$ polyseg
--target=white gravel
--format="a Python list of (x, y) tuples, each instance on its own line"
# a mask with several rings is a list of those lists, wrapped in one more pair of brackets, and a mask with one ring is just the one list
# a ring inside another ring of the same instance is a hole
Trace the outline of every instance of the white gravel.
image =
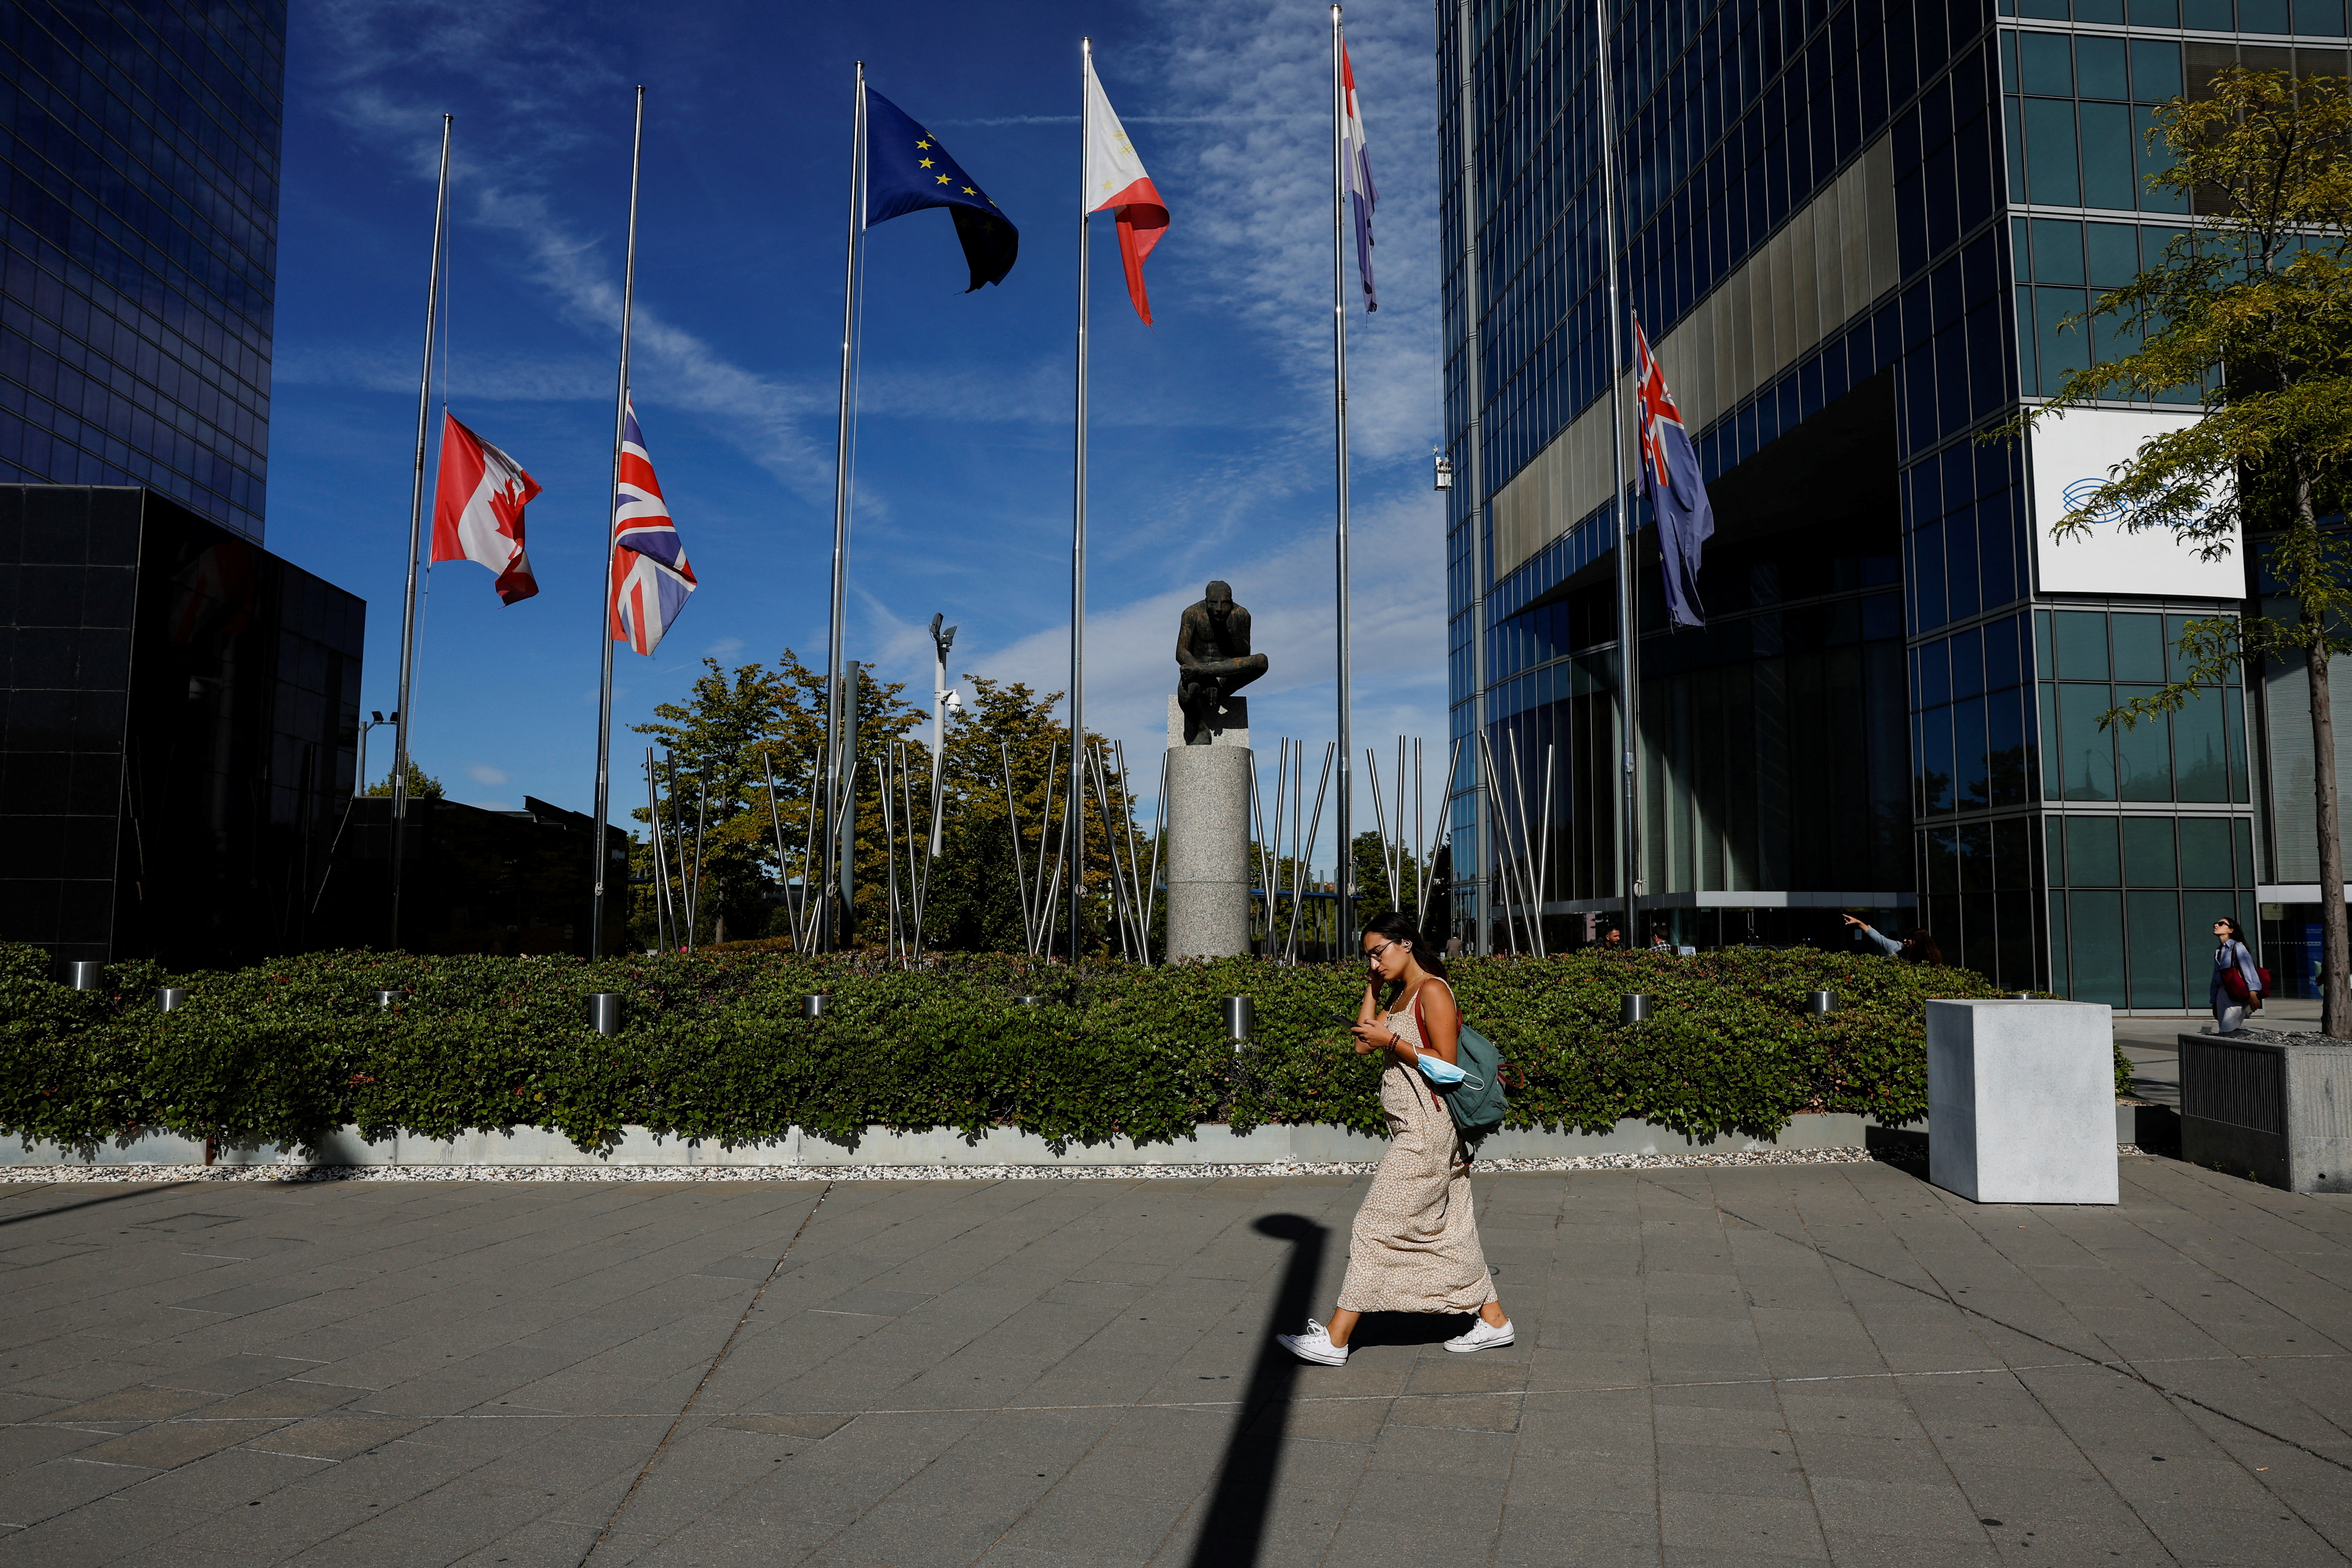
[[(346, 1180), (425, 1182), (587, 1182), (931, 1181), (1199, 1179), (1307, 1175), (1366, 1175), (1377, 1169), (1374, 1162), (1287, 1162), (1261, 1163), (1175, 1164), (723, 1166), (610, 1165), (324, 1165), (288, 1163), (270, 1165), (111, 1164), (24, 1165), (0, 1167), (0, 1184), (68, 1182), (142, 1183), (206, 1181), (292, 1183)], [(1862, 1147), (1663, 1155), (1632, 1154), (1479, 1160), (1474, 1174), (1867, 1162), (1874, 1156)]]

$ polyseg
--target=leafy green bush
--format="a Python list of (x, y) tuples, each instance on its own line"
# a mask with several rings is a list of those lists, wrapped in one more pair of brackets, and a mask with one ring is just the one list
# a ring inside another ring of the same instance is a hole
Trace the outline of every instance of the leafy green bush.
[[(1150, 968), (1116, 963), (1080, 968), (988, 954), (954, 958), (917, 973), (764, 951), (585, 961), (347, 952), (297, 956), (238, 972), (166, 976), (146, 963), (112, 966), (108, 991), (79, 994), (53, 982), (39, 950), (0, 946), (0, 1133), (88, 1149), (150, 1128), (218, 1141), (310, 1148), (334, 1127), (446, 1140), (478, 1129), (545, 1127), (592, 1149), (612, 1147), (626, 1125), (732, 1147), (805, 1131), (851, 1145), (867, 1130), (1023, 1128), (1061, 1147), (1118, 1139), (1169, 1143), (1205, 1122), (1327, 1124), (1379, 1133), (1378, 1058), (1354, 1055), (1345, 1037), (1362, 982), (1355, 973), (1241, 960)], [(1774, 1133), (1804, 1110), (1864, 1112), (1895, 1124), (1925, 1115), (1924, 999), (1997, 994), (1977, 974), (1841, 954), (1738, 951), (1686, 958), (1642, 953), (1461, 961), (1453, 967), (1462, 1006), (1522, 1073), (1508, 1124), (1600, 1131), (1631, 1117), (1698, 1137)], [(1223, 1037), (1219, 998), (1253, 996), (1256, 1038), (1240, 1054)], [(585, 1026), (586, 997), (602, 990), (624, 994), (624, 1032), (601, 1037)], [(1618, 1022), (1621, 992), (1651, 994), (1653, 1021), (1630, 1029)], [(169, 982), (192, 993), (172, 1014), (155, 1011), (152, 988)], [(1806, 992), (1834, 991), (1840, 1010), (1822, 1018), (1801, 1011)], [(814, 990), (830, 994), (823, 1018), (803, 1019), (798, 998)], [(402, 994), (394, 1008), (377, 1007), (378, 989)]]

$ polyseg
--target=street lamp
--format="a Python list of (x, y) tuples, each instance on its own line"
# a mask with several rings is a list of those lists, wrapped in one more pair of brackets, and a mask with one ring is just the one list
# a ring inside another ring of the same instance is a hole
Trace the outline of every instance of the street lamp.
[(934, 614), (929, 629), (935, 647), (934, 712), (934, 742), (932, 751), (929, 854), (933, 859), (940, 857), (942, 845), (941, 798), (945, 713), (949, 708), (961, 708), (959, 697), (946, 686), (948, 655), (958, 628), (952, 626), (943, 626), (943, 614)]
[(369, 731), (379, 726), (397, 723), (399, 716), (396, 710), (388, 717), (380, 710), (372, 710), (370, 719), (362, 725), (360, 731), (357, 777), (354, 791), (355, 795), (364, 795), (366, 785), (366, 774), (365, 759)]

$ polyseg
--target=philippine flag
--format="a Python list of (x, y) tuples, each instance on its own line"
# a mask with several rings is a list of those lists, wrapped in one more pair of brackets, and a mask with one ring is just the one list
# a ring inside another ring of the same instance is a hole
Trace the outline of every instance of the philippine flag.
[(1108, 102), (1095, 74), (1089, 54), (1085, 64), (1086, 121), (1082, 214), (1110, 209), (1115, 215), (1118, 237), (1131, 301), (1147, 326), (1152, 322), (1142, 270), (1146, 258), (1166, 231), (1170, 214)]
[(610, 599), (612, 638), (628, 642), (638, 654), (652, 655), (698, 584), (666, 505), (630, 400), (619, 467)]
[(524, 508), (542, 488), (506, 453), (484, 440), (445, 411), (430, 560), (436, 563), (464, 559), (479, 563), (497, 574), (495, 588), (503, 602), (511, 605), (540, 592), (524, 548)]

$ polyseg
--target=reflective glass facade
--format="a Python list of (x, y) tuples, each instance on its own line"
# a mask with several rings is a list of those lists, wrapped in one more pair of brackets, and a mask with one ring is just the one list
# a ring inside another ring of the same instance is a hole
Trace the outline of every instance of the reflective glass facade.
[(284, 0), (150, 0), (101, 5), (26, 1), (0, 7), (0, 177), (6, 184), (5, 246), (0, 246), (0, 481), (145, 486), (257, 542), (263, 529), (286, 29)]
[(0, 939), (41, 944), (61, 959), (159, 958), (174, 966), (226, 965), (335, 942), (342, 933), (320, 912), (356, 769), (364, 602), (167, 500), (137, 489), (0, 485), (0, 837), (10, 847), (0, 868)]
[[(1612, 116), (1620, 132), (1622, 280), (1694, 434), (1717, 517), (1699, 584), (1710, 624), (1701, 632), (1665, 629), (1653, 538), (1641, 539), (1641, 893), (1679, 942), (1804, 941), (1844, 947), (1841, 910), (1930, 927), (1948, 955), (2001, 980), (2132, 1007), (2201, 1006), (2212, 916), (2233, 911), (2252, 929), (2267, 869), (2261, 708), (2238, 689), (2210, 690), (2167, 721), (2101, 729), (2099, 717), (2164, 679), (2181, 621), (2241, 603), (2242, 582), (2158, 592), (2125, 573), (2105, 592), (2053, 589), (2031, 447), (1979, 439), (2091, 355), (2128, 346), (2061, 321), (2136, 271), (2181, 219), (2144, 185), (2150, 108), (2235, 61), (2345, 73), (2343, 0), (2306, 9), (2283, 1), (2032, 0), (1610, 0)], [(1605, 281), (1593, 10), (1489, 1), (1439, 9), (1447, 435), (1455, 476), (1448, 521), (1453, 735), (1476, 731), (1533, 781), (1551, 759), (1554, 804), (1534, 847), (1503, 834), (1465, 765), (1454, 795), (1456, 909), (1501, 941), (1499, 851), (1549, 850), (1541, 903), (1555, 948), (1621, 900), (1619, 635), (1614, 615)], [(2265, 43), (2234, 33), (2294, 26), (2310, 37)]]

